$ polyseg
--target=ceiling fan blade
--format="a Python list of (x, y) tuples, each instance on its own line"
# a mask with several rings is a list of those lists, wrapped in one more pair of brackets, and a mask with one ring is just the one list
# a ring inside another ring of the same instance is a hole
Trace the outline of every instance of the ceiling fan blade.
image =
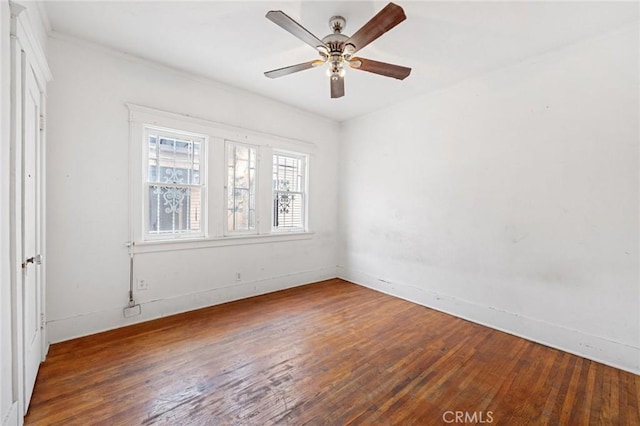
[(345, 92), (344, 87), (344, 77), (341, 76), (337, 78), (332, 78), (330, 79), (331, 83), (331, 98), (339, 98), (343, 96), (344, 96)]
[(270, 11), (266, 14), (266, 18), (270, 20), (287, 31), (315, 49), (322, 51), (328, 51), (326, 45), (319, 39), (305, 28), (283, 12), (278, 10), (276, 11)]
[(265, 76), (271, 78), (276, 78), (291, 74), (297, 72), (305, 70), (318, 66), (322, 65), (326, 62), (322, 60), (315, 60), (303, 63), (285, 67), (265, 72)]
[(406, 15), (401, 7), (393, 3), (390, 3), (384, 8), (362, 27), (345, 42), (345, 52), (351, 55), (364, 47), (406, 19)]
[(377, 74), (402, 80), (410, 75), (411, 68), (367, 59), (358, 57), (351, 59), (348, 63), (351, 68)]

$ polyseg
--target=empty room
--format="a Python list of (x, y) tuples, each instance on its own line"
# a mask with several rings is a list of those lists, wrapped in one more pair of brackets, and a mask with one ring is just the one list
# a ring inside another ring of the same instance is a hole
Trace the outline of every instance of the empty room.
[(633, 1), (112, 1), (0, 1), (0, 425), (446, 425), (451, 424), (640, 425), (640, 3)]

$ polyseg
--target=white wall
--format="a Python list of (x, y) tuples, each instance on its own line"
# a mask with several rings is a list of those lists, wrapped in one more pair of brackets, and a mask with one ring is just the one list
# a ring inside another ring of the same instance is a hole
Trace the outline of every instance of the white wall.
[[(49, 61), (54, 78), (48, 90), (47, 213), (48, 244), (47, 303), (49, 337), (55, 342), (143, 320), (305, 283), (335, 277), (337, 261), (337, 142), (339, 126), (335, 123), (257, 96), (143, 61), (55, 35), (49, 42)], [(142, 304), (142, 315), (128, 319), (123, 318), (129, 284), (128, 253), (124, 244), (128, 239), (128, 156), (129, 128), (127, 102), (317, 144), (310, 165), (310, 188), (313, 198), (309, 214), (313, 237), (302, 241), (276, 242), (136, 255), (136, 277), (143, 277), (149, 284), (149, 290), (138, 292), (135, 299)], [(242, 272), (242, 281), (236, 282), (235, 271)]]
[(41, 0), (20, 0), (15, 2), (26, 8), (25, 12), (31, 27), (35, 40), (45, 52), (47, 52), (48, 42), (48, 36), (47, 32), (50, 28), (49, 27), (48, 17), (43, 9), (44, 7)]
[(609, 364), (640, 373), (639, 206), (638, 160), (639, 150), (639, 56), (637, 24), (529, 60), (345, 123), (343, 127), (341, 158), (340, 231), (342, 242), (339, 275), (349, 280)]

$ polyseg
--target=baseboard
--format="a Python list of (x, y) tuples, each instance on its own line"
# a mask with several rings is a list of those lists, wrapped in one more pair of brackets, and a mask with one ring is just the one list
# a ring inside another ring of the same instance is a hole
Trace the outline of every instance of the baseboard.
[(50, 343), (48, 340), (45, 344), (43, 351), (42, 360), (42, 362), (44, 362), (48, 354), (50, 347)]
[(338, 277), (347, 281), (400, 298), (446, 313), (557, 349), (617, 368), (640, 375), (640, 348), (592, 335), (555, 324), (482, 305), (429, 291), (407, 283), (391, 282), (372, 276), (364, 272), (348, 268), (338, 267)]
[(234, 283), (200, 292), (180, 295), (173, 297), (141, 303), (141, 315), (124, 319), (123, 310), (126, 304), (101, 311), (79, 316), (51, 320), (47, 322), (49, 342), (55, 343), (154, 319), (246, 298), (320, 281), (336, 277), (336, 267), (326, 267), (317, 270), (294, 273), (288, 275), (269, 278), (257, 281)]
[(2, 426), (18, 426), (22, 424), (22, 420), (18, 414), (18, 402), (16, 401), (12, 403), (12, 404), (7, 414), (2, 421)]

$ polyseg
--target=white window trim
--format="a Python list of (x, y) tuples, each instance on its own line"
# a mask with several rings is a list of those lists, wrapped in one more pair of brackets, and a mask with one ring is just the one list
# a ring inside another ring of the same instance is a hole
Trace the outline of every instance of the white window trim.
[[(127, 103), (130, 124), (129, 145), (130, 168), (129, 173), (129, 204), (130, 242), (134, 253), (139, 253), (217, 247), (244, 244), (254, 244), (309, 239), (314, 237), (308, 218), (309, 195), (309, 168), (310, 158), (314, 156), (317, 147), (314, 143), (268, 134), (186, 115), (159, 110), (153, 108)], [(147, 171), (143, 164), (144, 151), (141, 146), (145, 126), (203, 135), (207, 137), (206, 173), (208, 181), (207, 188), (207, 205), (203, 207), (203, 235), (197, 236), (189, 235), (178, 238), (144, 239), (145, 222), (142, 190)], [(225, 140), (251, 145), (258, 147), (258, 157), (272, 159), (273, 150), (306, 156), (306, 184), (305, 229), (272, 231), (272, 160), (266, 168), (264, 160), (258, 171), (257, 178), (263, 187), (257, 190), (256, 206), (259, 210), (256, 220), (257, 234), (225, 234), (226, 206), (225, 201), (226, 171)]]
[(144, 253), (151, 253), (182, 250), (187, 250), (211, 248), (234, 246), (240, 245), (274, 243), (314, 239), (315, 233), (311, 231), (295, 233), (291, 232), (267, 234), (245, 235), (238, 235), (223, 237), (209, 238), (205, 238), (197, 240), (192, 239), (151, 241), (137, 242), (133, 245), (133, 250), (135, 254)]
[[(303, 223), (302, 227), (288, 228), (278, 228), (274, 226), (274, 212), (272, 208), (271, 212), (271, 218), (270, 222), (271, 228), (271, 232), (275, 234), (308, 232), (308, 208), (309, 202), (308, 198), (309, 188), (308, 181), (309, 183), (309, 156), (306, 154), (289, 150), (277, 149), (273, 149), (272, 154), (270, 167), (273, 168), (273, 155), (281, 154), (281, 155), (299, 159), (303, 161), (304, 168), (303, 173), (303, 214), (302, 219)], [(274, 195), (274, 190), (272, 186), (271, 193), (271, 203), (273, 203)]]

